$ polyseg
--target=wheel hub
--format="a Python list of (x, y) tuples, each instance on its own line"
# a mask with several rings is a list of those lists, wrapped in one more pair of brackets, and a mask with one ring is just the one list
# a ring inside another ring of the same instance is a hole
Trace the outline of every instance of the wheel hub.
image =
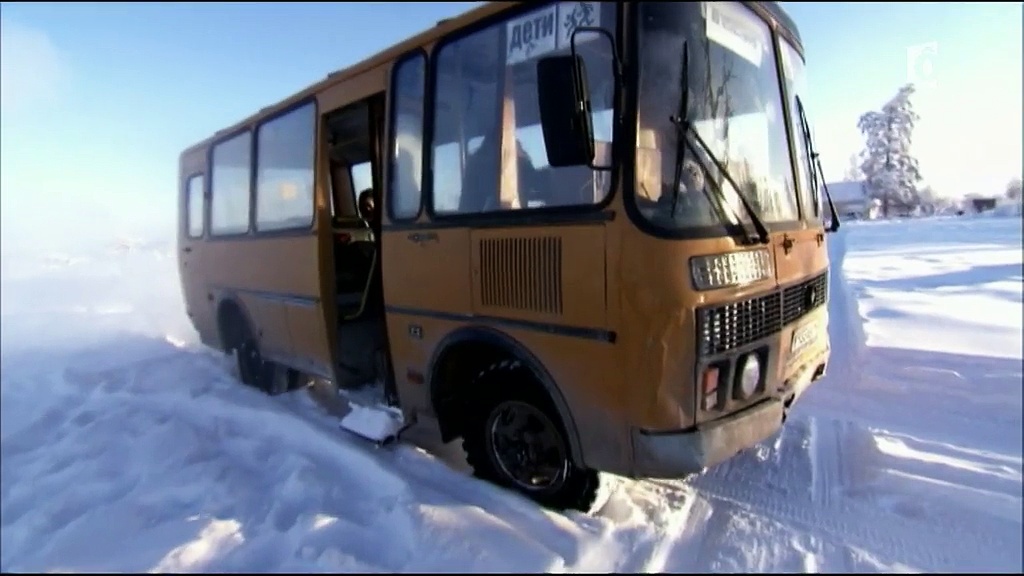
[(494, 409), (489, 419), (488, 433), (492, 455), (500, 472), (517, 485), (529, 491), (545, 491), (558, 488), (565, 480), (567, 453), (564, 443), (553, 422), (541, 411), (526, 402), (509, 401), (501, 404)]

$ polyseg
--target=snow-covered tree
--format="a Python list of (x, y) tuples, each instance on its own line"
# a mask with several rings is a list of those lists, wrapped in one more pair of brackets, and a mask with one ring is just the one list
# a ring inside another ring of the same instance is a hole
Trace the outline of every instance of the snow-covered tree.
[(936, 213), (940, 208), (941, 200), (930, 185), (927, 185), (918, 190), (918, 203), (921, 214), (930, 216)]
[(917, 206), (920, 200), (916, 185), (921, 179), (918, 163), (910, 151), (914, 126), (919, 117), (914, 110), (910, 98), (914, 92), (913, 84), (908, 84), (899, 89), (898, 93), (882, 107), (882, 111), (869, 111), (859, 118), (858, 127), (865, 138), (865, 146), (860, 167), (868, 186), (870, 195), (881, 200), (883, 215), (887, 217), (892, 206), (908, 211)]
[(1022, 182), (1021, 178), (1017, 177), (1012, 179), (1008, 184), (1005, 193), (1006, 197), (1011, 200), (1017, 200), (1021, 199), (1022, 193)]
[(849, 181), (856, 181), (864, 179), (864, 175), (861, 169), (861, 162), (860, 154), (851, 154), (849, 158), (848, 165), (844, 174), (844, 180)]

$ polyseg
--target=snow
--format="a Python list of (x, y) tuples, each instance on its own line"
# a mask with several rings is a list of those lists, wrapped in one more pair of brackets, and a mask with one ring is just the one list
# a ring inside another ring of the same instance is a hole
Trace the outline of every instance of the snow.
[(5, 245), (0, 302), (3, 371), (0, 375), (0, 571), (306, 572), (311, 571), (529, 572), (752, 571), (914, 572), (1021, 571), (1022, 563), (1021, 227), (1019, 219), (986, 217), (848, 223), (828, 240), (834, 263), (830, 318), (834, 355), (827, 377), (808, 391), (779, 435), (687, 481), (632, 481), (609, 477), (605, 505), (592, 515), (554, 513), (467, 475), (453, 445), (430, 453), (403, 443), (380, 449), (338, 429), (338, 422), (302, 391), (271, 398), (238, 384), (231, 361), (199, 344), (184, 315), (173, 243), (122, 241), (105, 250), (40, 253)]
[(834, 202), (838, 203), (842, 202), (846, 203), (851, 202), (867, 202), (867, 194), (865, 193), (863, 180), (846, 180), (827, 184), (829, 194)]

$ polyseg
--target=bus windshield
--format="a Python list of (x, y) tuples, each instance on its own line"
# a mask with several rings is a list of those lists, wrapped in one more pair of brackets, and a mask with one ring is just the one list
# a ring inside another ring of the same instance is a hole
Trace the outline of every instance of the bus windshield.
[[(680, 102), (687, 102), (686, 117), (716, 160), (722, 164), (764, 223), (798, 221), (799, 215), (779, 83), (769, 27), (758, 16), (739, 3), (650, 3), (641, 3), (639, 31), (640, 85), (639, 89), (636, 200), (640, 213), (658, 228), (676, 230), (734, 224), (747, 217), (727, 177), (717, 172), (703, 155), (695, 156), (692, 151), (701, 147), (685, 146), (683, 131), (678, 130), (672, 119), (680, 115)], [(678, 197), (673, 193), (677, 164), (681, 162)], [(708, 187), (721, 187), (725, 193), (719, 196)], [(688, 98), (683, 98), (682, 87), (689, 87)], [(677, 159), (677, 146), (685, 147)], [(681, 77), (685, 68), (689, 78)], [(684, 67), (684, 45), (687, 55)]]

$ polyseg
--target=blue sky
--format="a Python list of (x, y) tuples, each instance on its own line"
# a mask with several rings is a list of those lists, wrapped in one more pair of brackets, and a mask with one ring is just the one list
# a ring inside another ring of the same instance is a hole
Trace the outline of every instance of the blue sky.
[[(3, 4), (0, 176), (4, 238), (16, 231), (30, 233), (62, 216), (69, 230), (101, 222), (143, 233), (149, 226), (164, 226), (173, 218), (177, 155), (181, 149), (343, 67), (470, 7), (473, 3), (384, 3), (175, 5), (167, 4), (23, 4)], [(915, 102), (923, 118), (914, 142), (926, 177), (941, 192), (1001, 191), (1007, 180), (1021, 172), (1021, 4), (887, 4), (783, 3), (800, 27), (806, 43), (810, 94), (807, 100), (829, 178), (838, 178), (861, 142), (855, 124), (860, 113), (880, 105), (908, 80), (907, 47), (936, 41), (939, 52)]]

